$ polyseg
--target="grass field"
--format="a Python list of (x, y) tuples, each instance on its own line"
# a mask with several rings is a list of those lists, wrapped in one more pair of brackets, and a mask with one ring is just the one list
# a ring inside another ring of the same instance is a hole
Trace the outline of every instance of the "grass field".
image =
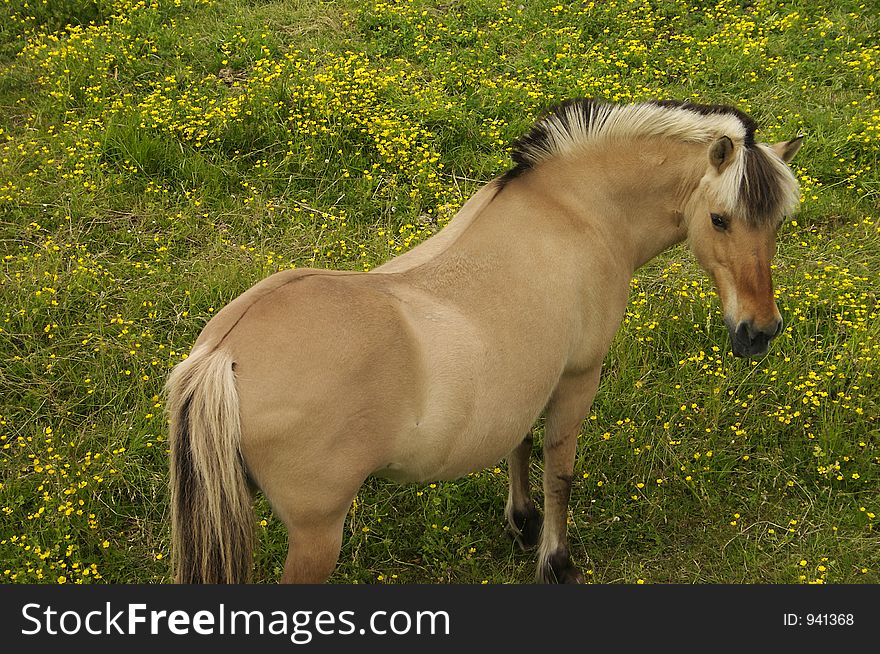
[[(733, 359), (716, 294), (685, 248), (676, 248), (636, 273), (627, 316), (610, 352), (596, 403), (582, 431), (570, 512), (571, 554), (595, 583), (877, 583), (880, 579), (880, 423), (880, 171), (880, 21), (875, 3), (844, 0), (825, 7), (803, 0), (611, 0), (607, 2), (355, 0), (2, 0), (0, 15), (0, 581), (33, 583), (150, 583), (170, 580), (166, 434), (161, 386), (212, 313), (259, 279), (282, 268), (310, 266), (368, 270), (437, 231), (476, 189), (509, 166), (508, 147), (541, 110), (567, 97), (588, 95), (624, 102), (653, 98), (681, 98), (738, 105), (759, 120), (761, 141), (807, 136), (794, 165), (803, 193), (802, 209), (781, 230), (774, 275), (786, 330), (761, 360)], [(506, 464), (455, 481), (411, 487), (369, 480), (352, 508), (334, 583), (525, 583), (534, 579), (534, 555), (519, 553), (503, 532)], [(258, 497), (261, 545), (255, 566), (258, 581), (276, 581), (287, 549), (285, 531)]]

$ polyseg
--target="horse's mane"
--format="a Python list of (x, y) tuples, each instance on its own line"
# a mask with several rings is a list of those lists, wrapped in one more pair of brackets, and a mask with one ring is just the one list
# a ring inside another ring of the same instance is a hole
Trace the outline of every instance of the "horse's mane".
[(756, 121), (742, 111), (726, 105), (706, 105), (680, 101), (652, 101), (628, 105), (618, 105), (595, 99), (580, 98), (566, 101), (552, 108), (536, 121), (530, 131), (513, 143), (512, 156), (515, 165), (499, 178), (499, 185), (503, 186), (551, 157), (572, 154), (602, 142), (627, 140), (642, 137), (657, 137), (707, 144), (725, 135), (734, 143), (734, 160), (719, 182), (720, 202), (726, 202), (730, 211), (739, 214), (753, 224), (763, 224), (780, 220), (783, 215), (796, 207), (798, 199), (797, 182), (788, 167), (766, 145), (755, 142)]

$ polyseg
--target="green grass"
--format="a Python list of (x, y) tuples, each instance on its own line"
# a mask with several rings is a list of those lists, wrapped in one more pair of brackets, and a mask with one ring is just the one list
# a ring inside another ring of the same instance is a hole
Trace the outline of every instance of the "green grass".
[[(437, 231), (474, 191), (508, 166), (508, 147), (542, 109), (569, 96), (592, 95), (623, 103), (656, 97), (736, 104), (760, 121), (762, 141), (807, 135), (794, 167), (804, 189), (802, 211), (781, 231), (774, 279), (787, 329), (765, 358), (748, 362), (731, 357), (716, 295), (686, 249), (676, 248), (638, 272), (627, 317), (606, 361), (602, 385), (581, 436), (570, 514), (571, 553), (595, 582), (878, 583), (880, 548), (875, 527), (880, 476), (878, 288), (880, 284), (880, 131), (878, 15), (865, 3), (847, 0), (829, 8), (795, 0), (747, 2), (680, 0), (587, 3), (413, 2), (173, 0), (75, 0), (44, 4), (12, 0), (0, 6), (0, 429), (0, 579), (7, 582), (153, 582), (169, 580), (167, 460), (161, 385), (213, 313), (262, 277), (292, 265), (368, 270)], [(452, 482), (408, 487), (369, 479), (352, 510), (334, 583), (519, 583), (533, 580), (534, 556), (519, 553), (504, 534), (505, 465)], [(286, 533), (259, 497), (261, 544), (255, 567), (258, 581), (277, 580), (286, 550)], [(531, 472), (537, 485), (542, 464), (538, 453)]]

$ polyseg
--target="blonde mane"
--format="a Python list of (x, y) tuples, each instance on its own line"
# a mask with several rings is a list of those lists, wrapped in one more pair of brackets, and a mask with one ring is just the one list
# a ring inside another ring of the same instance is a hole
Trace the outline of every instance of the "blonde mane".
[(499, 179), (502, 186), (553, 157), (583, 154), (598, 144), (611, 142), (620, 143), (647, 137), (667, 138), (685, 142), (708, 144), (725, 135), (734, 143), (734, 159), (717, 181), (715, 191), (719, 201), (732, 213), (741, 216), (753, 225), (777, 222), (797, 206), (799, 195), (797, 182), (787, 165), (774, 155), (767, 145), (756, 143), (754, 136), (757, 125), (751, 117), (735, 108), (722, 105), (704, 105), (674, 101), (654, 101), (628, 105), (617, 105), (594, 99), (574, 99), (554, 107), (536, 122), (528, 133), (513, 144), (512, 156), (515, 166)]

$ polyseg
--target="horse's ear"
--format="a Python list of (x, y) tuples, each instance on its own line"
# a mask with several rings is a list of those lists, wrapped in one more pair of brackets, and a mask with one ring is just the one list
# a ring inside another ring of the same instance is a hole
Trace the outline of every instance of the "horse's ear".
[(788, 163), (792, 160), (799, 150), (805, 137), (801, 135), (792, 140), (780, 142), (770, 145), (770, 147), (783, 162)]
[(710, 162), (715, 168), (719, 174), (723, 172), (731, 162), (733, 153), (734, 145), (730, 138), (726, 136), (722, 136), (711, 145), (709, 152), (709, 156)]

